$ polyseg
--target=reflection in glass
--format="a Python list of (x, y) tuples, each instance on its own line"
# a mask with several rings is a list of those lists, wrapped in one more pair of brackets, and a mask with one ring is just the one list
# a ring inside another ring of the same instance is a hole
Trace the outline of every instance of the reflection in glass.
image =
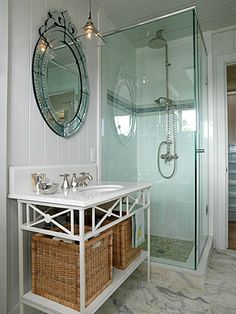
[(123, 143), (127, 143), (135, 131), (136, 120), (135, 117), (136, 111), (135, 113), (134, 94), (134, 88), (132, 79), (130, 74), (124, 66), (122, 66), (119, 71), (114, 92), (113, 104), (114, 106), (114, 121), (116, 129), (117, 135), (118, 133), (120, 139)]

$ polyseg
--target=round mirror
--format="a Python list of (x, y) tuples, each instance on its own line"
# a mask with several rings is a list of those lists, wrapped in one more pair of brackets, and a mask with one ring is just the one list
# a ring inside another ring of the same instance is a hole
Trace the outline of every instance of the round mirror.
[(85, 58), (79, 41), (76, 37), (76, 28), (71, 22), (67, 12), (49, 12), (49, 17), (43, 26), (39, 29), (40, 37), (35, 48), (33, 59), (33, 84), (35, 95), (39, 109), (43, 117), (51, 129), (57, 134), (63, 137), (68, 137), (77, 132), (83, 123), (86, 115), (89, 97), (88, 78)]
[(136, 125), (136, 114), (134, 100), (134, 91), (133, 82), (130, 75), (123, 65), (120, 70), (117, 78), (114, 93), (114, 101), (113, 99), (114, 107), (114, 121), (117, 133), (120, 139), (124, 143), (128, 143), (135, 131)]

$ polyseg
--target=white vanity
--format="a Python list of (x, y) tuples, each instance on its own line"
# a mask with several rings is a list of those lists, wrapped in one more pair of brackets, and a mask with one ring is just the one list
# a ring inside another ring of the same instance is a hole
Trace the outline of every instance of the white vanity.
[[(39, 310), (45, 313), (70, 314), (82, 313), (90, 314), (94, 313), (145, 259), (147, 259), (147, 272), (148, 280), (150, 280), (150, 199), (149, 192), (151, 184), (147, 183), (139, 183), (117, 182), (113, 183), (101, 182), (95, 183), (91, 181), (88, 187), (65, 190), (59, 189), (57, 193), (50, 195), (37, 194), (32, 190), (31, 177), (31, 173), (36, 172), (44, 172), (55, 181), (60, 182), (59, 175), (62, 173), (69, 173), (85, 171), (91, 173), (96, 180), (96, 165), (82, 165), (80, 166), (30, 167), (10, 167), (10, 181), (9, 198), (17, 200), (18, 206), (19, 258), (19, 269), (20, 313), (23, 314), (23, 304)], [(25, 265), (30, 265), (30, 252), (29, 241), (24, 240), (24, 233), (27, 232), (49, 235), (58, 237), (62, 239), (78, 241), (80, 246), (79, 254), (80, 276), (80, 312), (48, 299), (40, 296), (31, 292), (30, 284), (25, 282), (24, 272), (26, 267)], [(113, 269), (113, 276), (112, 283), (91, 303), (86, 308), (85, 303), (85, 293), (86, 289), (85, 278), (85, 241), (94, 237), (113, 226), (127, 219), (137, 213), (144, 210), (147, 211), (146, 227), (147, 239), (147, 251), (142, 251), (140, 255), (124, 270)], [(88, 209), (91, 211), (91, 230), (85, 233), (85, 216)], [(57, 214), (50, 214), (43, 210), (41, 210), (46, 207), (57, 208)], [(60, 217), (67, 216), (70, 228), (60, 223)], [(79, 235), (75, 233), (75, 217), (78, 217), (79, 230)], [(101, 223), (108, 217), (114, 217), (113, 221), (105, 225)], [(49, 229), (42, 228), (42, 224), (50, 224), (55, 228)], [(97, 220), (96, 216), (99, 211), (103, 213), (102, 219)], [(103, 209), (103, 204), (110, 202), (111, 205)]]

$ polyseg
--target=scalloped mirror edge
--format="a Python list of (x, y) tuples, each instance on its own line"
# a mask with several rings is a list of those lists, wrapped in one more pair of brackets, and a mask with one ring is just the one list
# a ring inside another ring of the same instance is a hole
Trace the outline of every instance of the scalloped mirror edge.
[(70, 17), (67, 11), (60, 12), (58, 11), (48, 12), (48, 18), (45, 22), (39, 29), (39, 37), (34, 50), (32, 65), (32, 70), (33, 88), (37, 104), (42, 117), (53, 132), (62, 137), (66, 138), (71, 136), (78, 132), (85, 120), (88, 108), (89, 96), (89, 86), (86, 61), (80, 41), (77, 37), (77, 29), (71, 21)]

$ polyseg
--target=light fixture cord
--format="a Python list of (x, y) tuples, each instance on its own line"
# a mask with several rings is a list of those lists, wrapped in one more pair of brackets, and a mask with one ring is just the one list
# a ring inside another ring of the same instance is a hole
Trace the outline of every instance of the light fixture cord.
[(88, 19), (91, 20), (91, 0), (89, 0), (89, 15)]

